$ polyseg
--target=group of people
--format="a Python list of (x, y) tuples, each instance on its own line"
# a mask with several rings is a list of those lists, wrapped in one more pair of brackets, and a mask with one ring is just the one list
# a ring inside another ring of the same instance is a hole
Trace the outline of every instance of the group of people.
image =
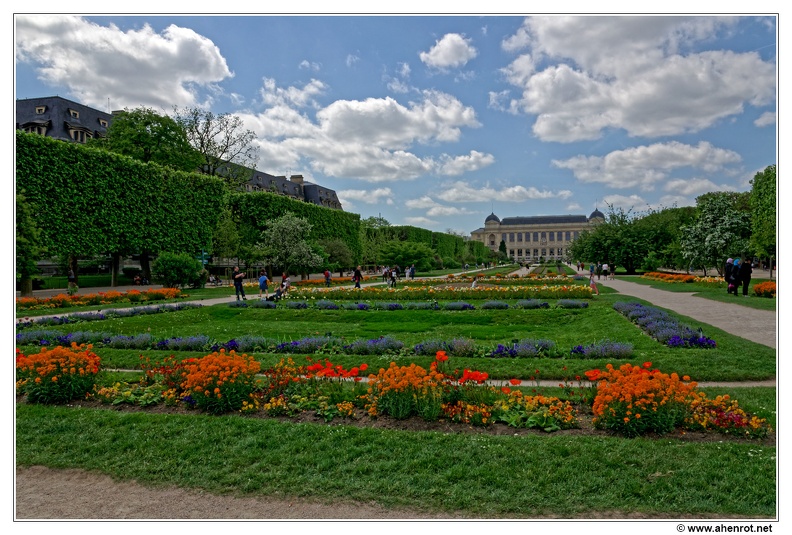
[[(260, 270), (258, 279), (259, 285), (259, 298), (273, 301), (280, 299), (283, 295), (289, 291), (291, 283), (288, 273), (284, 272), (279, 286), (271, 296), (269, 290), (270, 279), (265, 270)], [(246, 274), (245, 272), (240, 271), (239, 267), (235, 266), (233, 270), (232, 278), (235, 290), (237, 301), (243, 300), (247, 300), (243, 284)]]
[(728, 257), (724, 271), (724, 278), (727, 284), (727, 293), (730, 294), (738, 295), (738, 291), (742, 286), (742, 296), (748, 297), (748, 290), (751, 279), (753, 269), (751, 260), (743, 256), (742, 259), (738, 258), (733, 259)]
[[(591, 279), (596, 274), (598, 281), (604, 276), (607, 281), (608, 278), (615, 279), (615, 266), (613, 269), (606, 263), (599, 263), (593, 264), (595, 263), (590, 264), (589, 269)], [(585, 266), (583, 262), (579, 262), (577, 265), (577, 269), (580, 271), (584, 269)]]

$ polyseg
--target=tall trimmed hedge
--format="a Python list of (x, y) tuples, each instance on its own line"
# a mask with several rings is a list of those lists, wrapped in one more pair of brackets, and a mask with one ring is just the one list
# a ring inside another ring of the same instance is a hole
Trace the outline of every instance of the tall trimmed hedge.
[(243, 243), (254, 243), (258, 241), (261, 231), (267, 228), (268, 222), (290, 212), (307, 220), (312, 226), (310, 240), (339, 239), (346, 243), (357, 262), (362, 257), (362, 247), (360, 237), (360, 215), (328, 208), (268, 192), (252, 192), (250, 193), (234, 193), (229, 196), (229, 206), (235, 219), (238, 223), (240, 233)]
[(50, 254), (85, 256), (110, 253), (130, 254), (146, 250), (155, 253), (162, 251), (195, 252), (208, 247), (227, 191), (222, 181), (214, 177), (177, 171), (154, 164), (148, 164), (123, 156), (76, 144), (16, 131), (16, 185), (25, 193), (41, 232), (42, 243)]

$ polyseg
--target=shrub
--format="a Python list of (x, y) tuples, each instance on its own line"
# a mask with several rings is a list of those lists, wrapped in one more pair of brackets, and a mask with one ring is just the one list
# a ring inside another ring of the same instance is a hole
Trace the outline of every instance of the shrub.
[(344, 303), (343, 308), (347, 310), (369, 310), (370, 306), (366, 303)]
[(575, 300), (563, 299), (559, 299), (555, 305), (559, 308), (569, 309), (582, 308), (588, 308), (588, 302)]
[(50, 349), (43, 348), (39, 353), (27, 356), (18, 349), (16, 355), (16, 381), (17, 392), (27, 394), (28, 400), (34, 403), (51, 404), (65, 403), (78, 399), (84, 399), (94, 388), (96, 377), (100, 369), (100, 358), (91, 351), (91, 346), (72, 344), (70, 348), (61, 346)]
[(776, 282), (768, 281), (753, 285), (753, 292), (757, 297), (776, 298)]
[(151, 266), (152, 278), (157, 282), (168, 288), (176, 288), (191, 284), (199, 278), (200, 273), (203, 269), (201, 263), (190, 255), (186, 253), (181, 253), (161, 252)]
[(526, 300), (520, 300), (514, 305), (518, 308), (527, 309), (532, 309), (549, 308), (549, 303), (542, 301), (538, 299), (530, 299)]
[(446, 310), (456, 310), (454, 311), (463, 310), (475, 310), (475, 306), (471, 304), (463, 302), (451, 302), (446, 304), (443, 308)]
[(527, 358), (550, 357), (558, 356), (555, 353), (555, 343), (550, 340), (541, 340), (525, 339), (508, 345), (500, 344), (486, 356), (493, 358)]
[(307, 309), (308, 305), (306, 301), (286, 301), (285, 304), (287, 308), (294, 309)]
[(569, 355), (573, 358), (599, 358), (622, 359), (631, 357), (633, 353), (633, 344), (614, 342), (608, 340), (604, 340), (599, 342), (585, 346), (579, 345), (572, 348)]
[(507, 303), (500, 301), (487, 301), (481, 305), (481, 309), (507, 309), (510, 307)]
[(474, 341), (469, 339), (454, 339), (449, 341), (437, 340), (430, 340), (422, 342), (413, 347), (413, 352), (417, 355), (423, 355), (425, 356), (436, 355), (438, 351), (443, 351), (451, 356), (460, 357), (474, 357), (479, 355), (480, 351), (475, 345)]
[(348, 345), (345, 345), (343, 349), (350, 354), (361, 355), (372, 355), (391, 354), (399, 352), (404, 347), (403, 343), (389, 336), (385, 336), (377, 339), (363, 340), (357, 340)]
[(276, 303), (272, 301), (260, 300), (252, 301), (250, 306), (253, 308), (264, 309), (274, 309), (277, 307)]
[(333, 302), (329, 300), (320, 300), (315, 303), (316, 308), (324, 310), (338, 310), (340, 307)]
[(259, 403), (252, 395), (256, 386), (256, 374), (260, 368), (259, 362), (245, 354), (238, 355), (234, 350), (228, 353), (222, 350), (197, 359), (186, 359), (184, 366), (184, 375), (181, 387), (194, 401), (197, 407), (211, 414), (218, 414), (241, 410), (244, 402)]

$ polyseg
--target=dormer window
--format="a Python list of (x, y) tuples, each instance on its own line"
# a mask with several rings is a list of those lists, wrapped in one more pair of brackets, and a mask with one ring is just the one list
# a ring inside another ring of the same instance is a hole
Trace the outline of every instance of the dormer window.
[(44, 114), (46, 110), (46, 106), (37, 106), (35, 109), (35, 113), (39, 115)]
[(100, 118), (101, 119), (98, 119), (100, 125), (103, 127), (107, 128), (108, 126), (108, 121), (104, 119)]
[(79, 117), (79, 111), (72, 109), (68, 109), (70, 117), (78, 119)]

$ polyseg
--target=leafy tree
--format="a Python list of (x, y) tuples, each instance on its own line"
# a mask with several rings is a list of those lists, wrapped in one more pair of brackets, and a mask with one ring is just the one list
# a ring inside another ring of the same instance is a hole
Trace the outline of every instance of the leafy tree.
[(687, 263), (683, 257), (680, 244), (681, 236), (681, 227), (691, 224), (694, 220), (696, 211), (695, 207), (672, 207), (659, 210), (650, 210), (635, 220), (636, 230), (648, 247), (644, 260), (638, 266), (645, 271), (653, 271), (662, 267), (674, 269), (683, 269), (687, 267)]
[(215, 230), (212, 237), (212, 246), (213, 256), (220, 258), (235, 258), (239, 256), (240, 241), (241, 241), (237, 225), (230, 210), (226, 206), (221, 213)]
[(390, 222), (380, 216), (378, 217), (371, 216), (365, 219), (361, 219), (360, 223), (362, 227), (375, 229), (380, 228), (389, 227), (391, 226)]
[(146, 163), (151, 162), (172, 167), (183, 171), (192, 172), (197, 171), (202, 161), (201, 155), (192, 148), (182, 127), (173, 118), (156, 113), (152, 108), (141, 107), (131, 110), (127, 109), (115, 115), (105, 137), (89, 140), (89, 145), (134, 158)]
[(161, 284), (166, 287), (173, 288), (181, 287), (192, 284), (201, 279), (201, 272), (204, 271), (200, 261), (194, 258), (189, 253), (182, 253), (162, 252), (152, 264), (152, 272), (153, 280)]
[(508, 255), (506, 243), (502, 239), (499, 245), (498, 255), (500, 260), (504, 261), (508, 259)]
[(776, 165), (769, 165), (764, 171), (757, 173), (751, 181), (752, 187), (750, 200), (751, 210), (751, 245), (758, 253), (765, 257), (775, 258), (776, 249), (776, 223), (777, 219), (776, 208), (777, 199), (776, 192)]
[(278, 268), (289, 273), (308, 273), (321, 267), (324, 259), (317, 249), (315, 244), (309, 243), (305, 237), (310, 234), (312, 226), (306, 219), (298, 217), (291, 213), (287, 213), (283, 216), (272, 221), (268, 227), (261, 233), (258, 247), (261, 251), (263, 260), (273, 268)]
[(217, 114), (198, 108), (174, 109), (175, 120), (184, 130), (190, 144), (202, 157), (199, 169), (201, 173), (223, 178), (230, 187), (237, 189), (251, 178), (253, 169), (258, 159), (258, 147), (252, 143), (256, 137), (252, 130), (244, 129), (242, 121), (238, 116), (227, 114)]
[(714, 266), (719, 274), (723, 273), (726, 258), (748, 253), (750, 234), (750, 212), (744, 209), (746, 196), (729, 192), (714, 192), (697, 197), (697, 216), (693, 223), (682, 227), (681, 247), (683, 255), (691, 268), (701, 268), (705, 270)]
[(46, 250), (41, 244), (41, 231), (38, 227), (33, 216), (33, 211), (22, 193), (16, 193), (16, 278), (20, 285), (20, 292), (22, 296), (32, 296), (32, 277), (40, 272), (37, 264)]
[(380, 252), (383, 264), (388, 265), (397, 265), (403, 268), (414, 264), (417, 271), (422, 271), (431, 270), (435, 254), (433, 250), (425, 244), (416, 242), (394, 240), (384, 244)]
[(324, 240), (319, 240), (319, 244), (327, 255), (328, 269), (331, 271), (339, 271), (339, 276), (343, 276), (343, 269), (354, 267), (354, 258), (351, 250), (344, 241), (337, 239), (326, 239)]

